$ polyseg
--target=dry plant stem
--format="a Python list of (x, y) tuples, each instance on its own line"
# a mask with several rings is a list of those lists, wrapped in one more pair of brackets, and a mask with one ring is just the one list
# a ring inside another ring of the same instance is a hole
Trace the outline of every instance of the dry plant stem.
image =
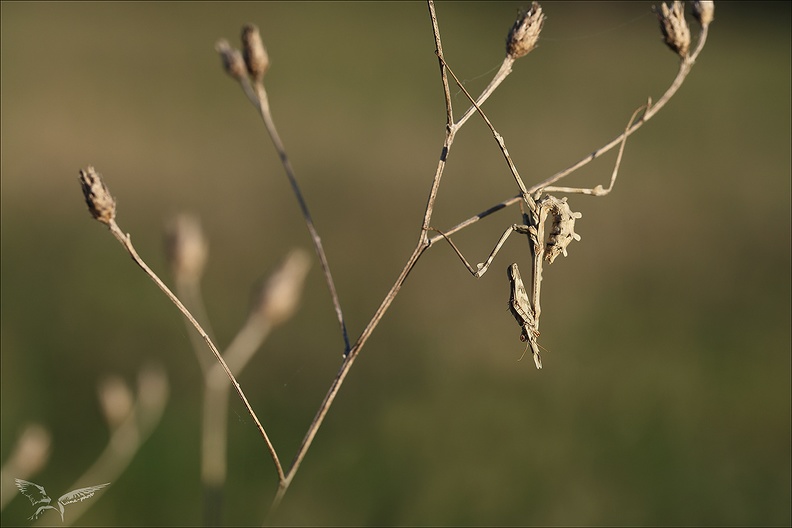
[(481, 109), (479, 105), (464, 87), (461, 82), (447, 65), (441, 56), (440, 58), (445, 67), (452, 76), (457, 84), (472, 103), (474, 108), (481, 116), (489, 128), (499, 146), (513, 176), (521, 191), (522, 195), (527, 201), (528, 197), (528, 191), (522, 179), (519, 174), (515, 165), (510, 157), (503, 138), (496, 130), (487, 116)]
[[(674, 96), (689, 74), (706, 41), (708, 30), (708, 25), (701, 30), (695, 51), (690, 55), (681, 61), (678, 73), (672, 83), (660, 99), (648, 108), (638, 121), (633, 124), (623, 133), (571, 166), (553, 175), (547, 179), (528, 188), (527, 193), (531, 194), (539, 190), (555, 190), (551, 185), (596, 159), (607, 153), (636, 131), (662, 109), (669, 100)], [(522, 201), (522, 196), (518, 195), (501, 202), (472, 217), (471, 217), (444, 231), (445, 235), (449, 236), (498, 211)], [(430, 247), (444, 238), (441, 234), (429, 238)]]
[(446, 135), (426, 206), (418, 247), (426, 243), (428, 232), (435, 202), (447, 158), (456, 133), (461, 125), (453, 126), (453, 109), (443, 53), (442, 44), (433, 0), (428, 0), (428, 5), (433, 31), (440, 72), (446, 109)]
[(289, 487), (315, 436), (353, 364), (359, 353), (390, 306), (400, 290), (408, 275), (428, 246), (428, 242), (423, 241), (418, 244), (392, 287), (370, 321), (367, 325), (343, 362), (307, 432), (299, 449), (285, 478), (281, 480), (271, 508), (271, 513), (276, 510)]
[(417, 245), (396, 280), (343, 362), (316, 414), (309, 428), (286, 476), (281, 480), (270, 510), (271, 514), (277, 509), (290, 485), (344, 381), (361, 350), (389, 308), (412, 270), (426, 249), (430, 246), (427, 235), (434, 205), (445, 163), (456, 129), (452, 127), (453, 117), (449, 87), (445, 70), (440, 36), (433, 1), (428, 0), (428, 4), (439, 61), (446, 104), (447, 123), (444, 145), (432, 184)]
[(11, 452), (0, 468), (0, 512), (20, 492), (13, 482), (15, 478), (27, 480), (40, 471), (46, 464), (50, 455), (51, 433), (41, 425), (33, 423), (26, 426), (13, 447)]
[(221, 354), (211, 339), (198, 322), (182, 303), (147, 265), (138, 254), (132, 244), (129, 236), (122, 231), (114, 220), (110, 220), (107, 225), (113, 235), (125, 248), (135, 262), (155, 283), (177, 307), (196, 329), (207, 344), (211, 351), (234, 386), (236, 391), (256, 425), (266, 444), (277, 471), (280, 481), (284, 478), (283, 470), (274, 447), (231, 370), (226, 363)]
[[(226, 478), (227, 468), (225, 455), (227, 443), (227, 416), (230, 384), (220, 364), (216, 362), (206, 373), (204, 391), (202, 468), (202, 478), (205, 485), (220, 487)], [(224, 356), (229, 369), (238, 376), (269, 334), (271, 326), (251, 317), (226, 349)]]
[[(202, 298), (199, 282), (184, 280), (177, 277), (175, 280), (175, 289), (181, 299), (184, 299), (184, 304), (190, 307), (190, 311), (196, 314), (196, 318), (205, 321), (203, 325), (206, 329), (209, 336), (212, 332), (208, 325), (208, 318)], [(189, 321), (185, 320), (188, 330), (188, 335), (203, 375), (206, 376), (209, 371), (215, 364), (203, 351), (203, 342), (198, 335), (193, 332), (193, 328)]]
[[(103, 482), (115, 482), (126, 469), (145, 441), (150, 437), (160, 420), (168, 399), (168, 383), (164, 370), (159, 368), (153, 369), (148, 368), (141, 371), (139, 375), (139, 386), (134, 405), (130, 410), (124, 420), (111, 430), (111, 434), (107, 446), (95, 461), (68, 489), (74, 489)], [(70, 505), (63, 526), (74, 525), (78, 520), (95, 502), (90, 501)], [(45, 526), (49, 523), (43, 518), (34, 526)]]
[[(254, 86), (255, 102), (280, 159), (298, 202), (317, 253), (330, 293), (344, 341), (344, 356), (348, 355), (350, 348), (350, 344), (345, 322), (334, 282), (320, 237), (315, 227), (306, 203), (298, 184), (291, 164), (282, 141), (273, 120), (266, 91), (262, 83), (258, 82)], [(249, 93), (249, 84), (243, 83), (246, 93)]]
[(568, 168), (561, 171), (534, 186), (532, 190), (544, 189), (609, 151), (621, 142), (625, 136), (628, 137), (661, 110), (682, 85), (693, 66), (706, 41), (708, 31), (708, 27), (703, 27), (699, 36), (696, 49), (693, 53), (681, 61), (678, 73), (670, 86), (657, 102), (649, 106), (640, 120), (633, 124), (630, 128), (607, 144)]
[[(443, 238), (443, 234), (428, 239), (427, 235), (440, 181), (455, 133), (467, 119), (468, 111), (458, 124), (453, 124), (453, 115), (450, 94), (438, 25), (433, 0), (427, 0), (435, 39), (445, 98), (447, 119), (446, 136), (437, 169), (432, 184), (418, 243), (397, 279), (342, 364), (315, 416), (285, 478), (281, 478), (270, 512), (274, 512), (281, 502), (357, 356), (399, 292), (407, 277), (425, 250)], [(546, 181), (528, 188), (521, 186), (521, 194), (506, 200), (463, 222), (444, 233), (450, 235), (501, 209), (523, 201), (524, 196), (528, 196), (560, 179), (609, 151), (618, 144), (622, 143), (646, 121), (662, 108), (678, 89), (689, 72), (705, 41), (707, 30), (703, 28), (696, 51), (688, 58), (684, 60), (676, 79), (654, 107), (649, 108), (639, 121), (610, 143), (596, 151), (573, 166), (555, 175)], [(510, 68), (503, 66), (491, 84), (493, 91), (499, 82), (510, 72)], [(538, 274), (532, 288), (533, 298), (538, 296), (541, 278)], [(483, 102), (490, 94), (482, 94), (478, 101)], [(534, 253), (534, 258), (542, 258), (542, 251)], [(520, 184), (515, 168), (513, 173)]]
[(512, 67), (516, 59), (506, 56), (499, 69), (489, 84), (455, 125), (458, 127), (462, 126), (477, 110), (480, 111), (479, 107), (485, 102), (494, 91), (508, 76), (512, 71)]

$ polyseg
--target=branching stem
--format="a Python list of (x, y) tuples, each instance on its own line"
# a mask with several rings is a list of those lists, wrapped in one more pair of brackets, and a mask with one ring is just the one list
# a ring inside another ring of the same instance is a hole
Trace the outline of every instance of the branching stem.
[(133, 260), (151, 279), (192, 324), (204, 340), (228, 377), (263, 438), (275, 465), (280, 481), (284, 478), (283, 470), (275, 449), (262, 425), (235, 377), (211, 339), (191, 313), (138, 254), (131, 242), (131, 238), (120, 229), (113, 218), (107, 224), (112, 234), (125, 248)]

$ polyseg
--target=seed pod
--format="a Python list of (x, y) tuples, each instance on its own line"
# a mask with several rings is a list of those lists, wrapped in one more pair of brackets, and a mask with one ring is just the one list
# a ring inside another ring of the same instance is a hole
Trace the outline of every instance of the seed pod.
[(245, 62), (240, 51), (232, 48), (227, 40), (221, 39), (215, 44), (215, 49), (220, 55), (222, 61), (223, 67), (227, 74), (236, 80), (241, 81), (247, 74)]
[(707, 27), (714, 19), (714, 1), (710, 0), (697, 0), (693, 2), (692, 9), (692, 13), (693, 15), (702, 27)]
[(114, 220), (116, 212), (116, 203), (102, 179), (91, 165), (85, 169), (80, 171), (80, 182), (85, 199), (91, 214), (96, 220), (108, 225)]
[(683, 59), (688, 55), (691, 38), (689, 28), (684, 15), (684, 4), (680, 1), (674, 1), (670, 9), (665, 3), (661, 4), (661, 9), (658, 11), (655, 7), (654, 10), (657, 15), (666, 45)]
[(506, 45), (507, 56), (514, 60), (525, 56), (535, 48), (546, 17), (543, 15), (541, 6), (537, 2), (533, 2), (529, 10), (520, 12), (519, 16), (510, 30), (507, 39), (507, 47)]
[(253, 80), (257, 82), (261, 81), (269, 66), (269, 57), (263, 44), (259, 30), (254, 24), (247, 24), (243, 27), (241, 36), (244, 61), (248, 72)]

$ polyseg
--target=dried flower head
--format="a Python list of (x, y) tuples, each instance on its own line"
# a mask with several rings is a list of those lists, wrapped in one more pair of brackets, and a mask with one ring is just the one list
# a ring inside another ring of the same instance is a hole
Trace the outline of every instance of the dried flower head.
[(281, 266), (266, 282), (261, 289), (255, 306), (252, 311), (252, 315), (258, 315), (266, 319), (273, 326), (283, 323), (294, 315), (301, 297), (304, 281), (310, 266), (310, 258), (304, 250), (294, 249), (286, 258)]
[(254, 24), (246, 24), (242, 30), (241, 38), (243, 47), (243, 55), (245, 64), (249, 73), (253, 80), (257, 82), (261, 80), (269, 67), (269, 60), (268, 55), (262, 41), (259, 30)]
[(693, 2), (692, 9), (692, 14), (702, 27), (707, 27), (714, 19), (714, 1), (710, 0), (697, 0)]
[(661, 4), (661, 9), (658, 11), (656, 7), (653, 8), (658, 17), (664, 40), (668, 47), (682, 58), (684, 58), (688, 55), (691, 38), (689, 28), (684, 15), (684, 4), (680, 1), (674, 1), (670, 9), (665, 3)]
[(116, 203), (102, 179), (91, 165), (85, 169), (80, 171), (80, 178), (79, 178), (83, 193), (91, 215), (97, 220), (108, 225), (114, 220), (116, 212)]
[(166, 253), (174, 276), (179, 280), (193, 283), (198, 282), (203, 272), (208, 255), (208, 243), (201, 228), (200, 221), (197, 217), (186, 214), (179, 214), (170, 221), (166, 227)]
[(101, 381), (99, 385), (99, 398), (104, 415), (111, 429), (116, 429), (127, 417), (132, 410), (134, 403), (134, 398), (131, 390), (124, 380), (117, 376), (108, 376)]
[(246, 77), (247, 73), (244, 60), (240, 51), (231, 47), (227, 40), (221, 39), (215, 44), (215, 49), (220, 55), (224, 69), (229, 76), (239, 81)]
[(51, 434), (42, 426), (36, 423), (27, 425), (21, 434), (13, 450), (3, 464), (3, 470), (11, 474), (27, 477), (39, 472), (49, 458), (51, 443)]
[(521, 11), (517, 19), (508, 34), (506, 50), (507, 56), (514, 60), (526, 55), (536, 47), (540, 32), (541, 32), (545, 18), (541, 7), (537, 2), (533, 2), (531, 8), (526, 11)]

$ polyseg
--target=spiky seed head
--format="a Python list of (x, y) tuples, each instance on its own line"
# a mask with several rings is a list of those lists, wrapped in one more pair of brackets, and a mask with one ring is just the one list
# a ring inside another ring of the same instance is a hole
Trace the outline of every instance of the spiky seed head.
[(692, 13), (695, 18), (703, 28), (708, 26), (714, 19), (714, 1), (710, 0), (697, 0), (693, 2), (692, 9)]
[(85, 169), (80, 171), (80, 175), (79, 179), (85, 199), (91, 214), (96, 220), (108, 225), (114, 220), (116, 212), (116, 201), (111, 195), (100, 174), (95, 171), (94, 167), (90, 166)]
[(674, 1), (670, 9), (665, 3), (661, 4), (661, 8), (659, 11), (655, 6), (653, 9), (657, 15), (665, 42), (668, 47), (682, 58), (687, 57), (691, 40), (690, 31), (684, 15), (684, 4), (680, 1)]
[(247, 70), (251, 77), (255, 82), (259, 82), (263, 77), (269, 66), (269, 60), (268, 55), (262, 41), (259, 29), (254, 24), (247, 24), (243, 27), (241, 36), (244, 60)]
[(245, 62), (240, 51), (231, 47), (227, 40), (221, 39), (215, 44), (215, 49), (220, 55), (223, 67), (227, 74), (236, 80), (241, 81), (247, 74)]
[(525, 56), (535, 48), (546, 17), (544, 15), (541, 7), (537, 2), (533, 2), (531, 8), (520, 12), (507, 37), (507, 47), (506, 45), (507, 56), (514, 60)]

